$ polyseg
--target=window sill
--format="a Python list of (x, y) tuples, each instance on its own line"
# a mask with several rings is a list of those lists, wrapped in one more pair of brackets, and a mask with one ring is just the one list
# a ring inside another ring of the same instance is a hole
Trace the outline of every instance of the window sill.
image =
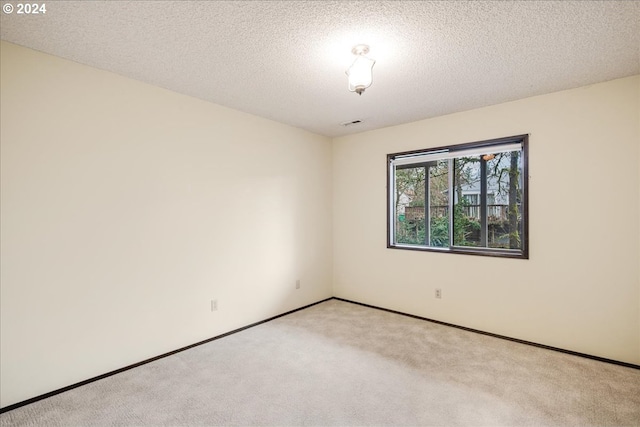
[(408, 250), (432, 252), (458, 254), (497, 257), (520, 259), (529, 259), (527, 251), (511, 250), (505, 250), (485, 248), (459, 247), (450, 247), (446, 248), (411, 245), (395, 244), (397, 245), (388, 245), (387, 248), (392, 249)]

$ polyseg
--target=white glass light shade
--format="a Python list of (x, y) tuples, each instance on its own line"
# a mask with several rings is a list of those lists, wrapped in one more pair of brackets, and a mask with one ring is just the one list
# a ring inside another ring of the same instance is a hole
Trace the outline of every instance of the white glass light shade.
[(346, 73), (348, 75), (349, 91), (358, 93), (360, 96), (365, 89), (371, 86), (372, 82), (372, 69), (375, 61), (363, 55), (357, 55), (356, 59)]

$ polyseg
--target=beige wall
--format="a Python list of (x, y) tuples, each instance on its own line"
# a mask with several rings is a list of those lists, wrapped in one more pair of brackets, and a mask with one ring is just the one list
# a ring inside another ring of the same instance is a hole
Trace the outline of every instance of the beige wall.
[[(335, 139), (333, 153), (334, 225), (334, 295), (341, 297), (508, 336), (625, 362), (640, 363), (639, 235), (640, 167), (639, 91), (640, 75), (609, 82)], [(509, 136), (530, 133), (530, 260), (521, 260), (386, 249), (386, 154), (395, 152)], [(434, 299), (435, 287), (442, 288), (442, 300)]]
[[(330, 139), (3, 42), (1, 46), (1, 355), (1, 407), (131, 364), (331, 296), (331, 144)], [(219, 310), (211, 313), (210, 299), (218, 298)], [(295, 279), (301, 279), (301, 290), (295, 290)]]

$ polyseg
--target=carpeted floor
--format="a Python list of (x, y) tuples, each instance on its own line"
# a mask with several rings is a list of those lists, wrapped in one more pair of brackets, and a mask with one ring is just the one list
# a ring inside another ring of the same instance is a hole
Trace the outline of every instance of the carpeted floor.
[(79, 426), (108, 425), (154, 426), (205, 425), (326, 425), (538, 426), (640, 426), (640, 370), (600, 362), (503, 340), (336, 300), (331, 300), (244, 331), (0, 415), (0, 426)]

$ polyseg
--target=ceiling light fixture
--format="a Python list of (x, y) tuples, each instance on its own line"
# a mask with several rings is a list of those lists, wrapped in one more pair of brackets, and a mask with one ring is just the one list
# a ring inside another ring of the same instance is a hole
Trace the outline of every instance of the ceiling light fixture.
[(370, 87), (372, 83), (372, 68), (376, 61), (365, 56), (369, 51), (369, 45), (361, 44), (353, 47), (352, 52), (356, 57), (356, 59), (346, 72), (348, 77), (349, 85), (348, 84), (349, 91), (358, 93), (360, 95), (364, 92), (366, 88)]

